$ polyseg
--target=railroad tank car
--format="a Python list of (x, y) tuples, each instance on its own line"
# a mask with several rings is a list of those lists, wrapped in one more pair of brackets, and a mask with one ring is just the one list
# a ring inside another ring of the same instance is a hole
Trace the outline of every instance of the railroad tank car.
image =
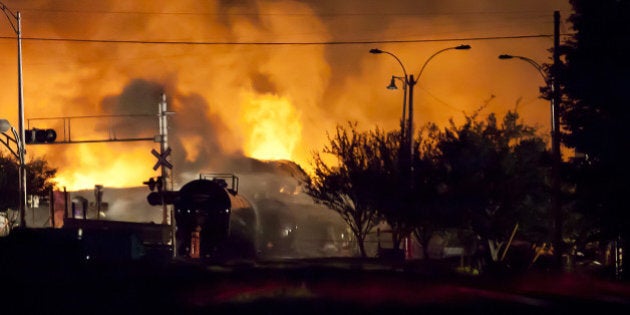
[(249, 201), (237, 193), (237, 189), (228, 187), (226, 180), (221, 178), (205, 179), (201, 178), (187, 183), (179, 191), (179, 196), (174, 203), (175, 211), (177, 249), (177, 255), (181, 257), (221, 259), (252, 259), (256, 258), (258, 247), (259, 220), (257, 212)]
[[(201, 174), (199, 179), (188, 182), (177, 192), (173, 202), (176, 227), (176, 255), (182, 257), (222, 260), (244, 259), (251, 260), (269, 260), (302, 257), (318, 257), (332, 255), (341, 255), (341, 242), (345, 242), (343, 234), (347, 232), (344, 224), (328, 218), (327, 214), (304, 203), (296, 203), (291, 196), (268, 194), (259, 195), (253, 194), (254, 198), (251, 202), (238, 192), (238, 177), (230, 174), (221, 174), (217, 177), (210, 177), (218, 174), (212, 174), (207, 177)], [(330, 250), (331, 246), (335, 247), (335, 251)]]

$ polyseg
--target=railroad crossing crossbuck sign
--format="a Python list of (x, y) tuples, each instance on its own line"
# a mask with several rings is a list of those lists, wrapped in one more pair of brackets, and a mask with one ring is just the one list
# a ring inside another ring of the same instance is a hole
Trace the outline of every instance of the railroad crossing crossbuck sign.
[(172, 169), (172, 165), (168, 160), (167, 162), (166, 158), (171, 152), (171, 148), (167, 148), (162, 154), (158, 153), (155, 149), (152, 149), (151, 153), (155, 156), (156, 156), (158, 160), (152, 169), (157, 170), (160, 166), (160, 165), (164, 166), (170, 169)]

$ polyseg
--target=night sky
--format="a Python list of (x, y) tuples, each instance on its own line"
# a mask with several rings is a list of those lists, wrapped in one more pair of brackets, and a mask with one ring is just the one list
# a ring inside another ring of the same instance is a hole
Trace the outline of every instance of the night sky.
[[(176, 184), (183, 184), (201, 171), (241, 171), (235, 157), (294, 160), (308, 170), (310, 154), (326, 145), (326, 132), (350, 120), (359, 122), (359, 129), (398, 129), (403, 93), (385, 89), (392, 75), (402, 76), (401, 66), (391, 56), (368, 54), (370, 48), (379, 48), (396, 54), (410, 74), (417, 75), (423, 63), (437, 50), (461, 44), (472, 45), (470, 51), (448, 51), (431, 60), (415, 88), (415, 126), (429, 122), (446, 123), (449, 118), (459, 119), (486, 104), (481, 114), (498, 113), (517, 108), (526, 123), (540, 127), (541, 134), (549, 134), (549, 102), (539, 99), (539, 87), (545, 83), (533, 66), (518, 60), (499, 60), (497, 56), (504, 53), (525, 56), (541, 64), (550, 62), (554, 10), (561, 11), (561, 34), (573, 32), (566, 20), (571, 13), (568, 1), (503, 1), (499, 0), (471, 1), (457, 0), (369, 1), (85, 1), (1, 0), (9, 9), (22, 13), (25, 116), (31, 127), (57, 129), (61, 140), (63, 120), (45, 118), (96, 115), (155, 115), (162, 91), (168, 97), (169, 109), (176, 113), (168, 120)], [(28, 146), (27, 158), (44, 157), (59, 170), (58, 183), (71, 189), (90, 188), (98, 183), (110, 187), (139, 186), (147, 177), (159, 175), (152, 168), (156, 161), (149, 151), (159, 145), (149, 142)], [(71, 139), (150, 137), (157, 133), (157, 118), (136, 119), (73, 119)], [(6, 19), (0, 23), (0, 104), (0, 115), (17, 127), (17, 53), (15, 35)]]

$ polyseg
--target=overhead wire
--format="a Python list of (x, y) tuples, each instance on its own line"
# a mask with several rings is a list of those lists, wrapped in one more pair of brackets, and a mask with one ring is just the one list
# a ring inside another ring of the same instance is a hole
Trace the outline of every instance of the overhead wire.
[[(458, 37), (448, 38), (426, 39), (387, 40), (371, 40), (349, 41), (306, 41), (302, 42), (296, 41), (284, 41), (280, 42), (266, 41), (175, 41), (153, 40), (132, 40), (110, 39), (61, 38), (43, 37), (21, 37), (25, 41), (49, 41), (66, 42), (89, 43), (108, 43), (131, 44), (148, 44), (171, 45), (264, 45), (268, 46), (279, 45), (344, 45), (371, 44), (406, 43), (439, 42), (464, 41), (496, 40), (515, 39), (542, 38), (552, 38), (553, 34), (531, 34), (529, 35), (486, 36), (476, 37)], [(12, 36), (0, 36), (0, 39), (16, 39)], [(573, 34), (562, 34), (565, 36), (569, 36)]]
[[(420, 17), (430, 17), (434, 18), (459, 16), (468, 19), (473, 17), (476, 23), (471, 23), (478, 26), (490, 23), (497, 18), (504, 19), (509, 16), (508, 22), (504, 21), (501, 23), (508, 23), (517, 19), (535, 19), (548, 18), (552, 16), (540, 10), (514, 11), (475, 11), (453, 12), (381, 12), (376, 13), (368, 12), (316, 12), (308, 10), (304, 12), (270, 12), (240, 12), (236, 11), (224, 12), (201, 12), (183, 11), (169, 12), (134, 10), (102, 10), (91, 8), (87, 9), (31, 8), (25, 8), (23, 10), (29, 12), (68, 14), (126, 15), (156, 15), (187, 16), (191, 15), (200, 16), (271, 16), (288, 17), (313, 16), (324, 20), (342, 18), (371, 18), (377, 16), (389, 18)], [(27, 37), (23, 36), (23, 40), (32, 41), (44, 41), (78, 43), (107, 43), (130, 44), (179, 45), (264, 45), (268, 46), (311, 45), (347, 45), (380, 44), (436, 42), (463, 41), (496, 40), (538, 38), (552, 38), (552, 34), (519, 34), (515, 31), (513, 34), (485, 36), (446, 36), (442, 38), (417, 38), (418, 35), (408, 34), (407, 38), (387, 39), (369, 39), (374, 34), (352, 40), (327, 40), (303, 41), (297, 40), (275, 41), (256, 41), (190, 40), (136, 39), (96, 38), (72, 37), (55, 37), (37, 36)], [(360, 34), (362, 30), (353, 30), (354, 35)], [(0, 35), (0, 39), (13, 38)], [(308, 34), (291, 34), (295, 35), (310, 35)]]
[[(483, 15), (490, 16), (522, 14), (529, 14), (544, 15), (548, 12), (539, 10), (503, 11), (499, 10), (493, 11), (473, 11), (451, 12), (379, 12), (375, 13), (371, 12), (289, 12), (276, 13), (256, 12), (218, 12), (220, 13), (206, 12), (178, 11), (176, 12), (124, 10), (112, 11), (114, 10), (101, 10), (93, 9), (89, 10), (69, 9), (55, 9), (49, 8), (45, 9), (37, 8), (25, 8), (21, 11), (29, 12), (56, 13), (89, 14), (135, 15), (186, 15), (209, 16), (309, 16), (316, 15), (320, 17), (357, 17), (380, 16), (460, 16)], [(573, 11), (562, 10), (563, 13), (570, 13)]]

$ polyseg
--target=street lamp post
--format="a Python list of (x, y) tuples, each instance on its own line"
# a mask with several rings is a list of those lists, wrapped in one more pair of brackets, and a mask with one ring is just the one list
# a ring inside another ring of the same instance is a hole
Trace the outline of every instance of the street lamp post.
[(18, 121), (19, 119), (18, 132), (19, 137), (16, 140), (20, 141), (18, 148), (18, 153), (20, 162), (19, 169), (19, 183), (20, 201), (19, 205), (20, 221), (20, 227), (26, 227), (25, 214), (25, 210), (27, 202), (25, 155), (25, 146), (24, 115), (23, 92), (22, 61), (22, 47), (21, 24), (21, 16), (19, 11), (14, 13), (0, 1), (0, 8), (6, 17), (15, 33), (16, 33), (17, 41), (18, 93)]
[(368, 51), (373, 54), (379, 54), (384, 53), (389, 55), (396, 59), (396, 60), (400, 65), (404, 74), (406, 91), (408, 100), (408, 114), (406, 131), (406, 135), (404, 144), (409, 146), (409, 161), (410, 173), (413, 173), (413, 159), (414, 155), (413, 131), (413, 91), (415, 86), (427, 65), (434, 57), (443, 52), (450, 50), (467, 50), (472, 47), (469, 45), (457, 45), (459, 46), (447, 47), (436, 52), (427, 59), (422, 66), (415, 80), (413, 74), (408, 75), (404, 66), (400, 59), (397, 56), (390, 52), (375, 48)]
[[(402, 169), (407, 169), (407, 171), (403, 171), (406, 187), (402, 187), (405, 194), (409, 197), (408, 202), (408, 206), (414, 210), (416, 202), (413, 193), (414, 185), (414, 162), (413, 119), (413, 93), (414, 87), (418, 81), (427, 65), (434, 57), (443, 52), (454, 49), (459, 50), (467, 50), (472, 47), (468, 45), (460, 45), (452, 47), (448, 47), (440, 50), (431, 55), (423, 64), (415, 80), (413, 74), (409, 75), (400, 59), (393, 53), (375, 48), (368, 51), (373, 54), (380, 54), (384, 53), (393, 57), (399, 64), (403, 71), (404, 77), (400, 77), (392, 76), (390, 84), (387, 89), (396, 89), (395, 82), (396, 79), (402, 79), (405, 96), (403, 100), (403, 113), (401, 123), (401, 146), (399, 158), (399, 162)], [(406, 131), (405, 128), (405, 103), (408, 99), (408, 113)], [(404, 149), (408, 146), (408, 150)]]
[(560, 195), (560, 179), (559, 170), (561, 161), (560, 142), (559, 119), (558, 113), (559, 97), (556, 79), (552, 76), (551, 81), (546, 74), (542, 66), (533, 60), (526, 57), (506, 54), (498, 55), (498, 58), (503, 60), (510, 59), (519, 59), (528, 63), (536, 68), (549, 88), (551, 93), (550, 104), (550, 111), (551, 119), (550, 123), (551, 129), (550, 133), (551, 141), (552, 166), (551, 171), (551, 212), (553, 225), (552, 232), (553, 230), (552, 238), (556, 253), (557, 259), (556, 263), (560, 264), (560, 256), (563, 250), (562, 237), (562, 225)]
[[(392, 53), (375, 48), (368, 51), (373, 54), (379, 54), (384, 53), (389, 55), (393, 57), (399, 64), (403, 72), (404, 77), (399, 77), (393, 76), (389, 86), (386, 88), (391, 89), (396, 89), (395, 83), (395, 79), (398, 78), (403, 82), (403, 90), (404, 94), (403, 103), (403, 111), (401, 122), (401, 148), (405, 147), (411, 142), (408, 140), (412, 138), (409, 128), (405, 128), (405, 124), (409, 124), (410, 121), (412, 121), (412, 105), (411, 101), (406, 104), (409, 106), (409, 111), (408, 118), (409, 122), (406, 122), (405, 111), (405, 104), (407, 100), (409, 91), (413, 91), (413, 86), (415, 82), (412, 77), (408, 75), (403, 63), (397, 56)], [(411, 158), (409, 161), (409, 165), (411, 168)], [(404, 151), (401, 149), (401, 156)]]

